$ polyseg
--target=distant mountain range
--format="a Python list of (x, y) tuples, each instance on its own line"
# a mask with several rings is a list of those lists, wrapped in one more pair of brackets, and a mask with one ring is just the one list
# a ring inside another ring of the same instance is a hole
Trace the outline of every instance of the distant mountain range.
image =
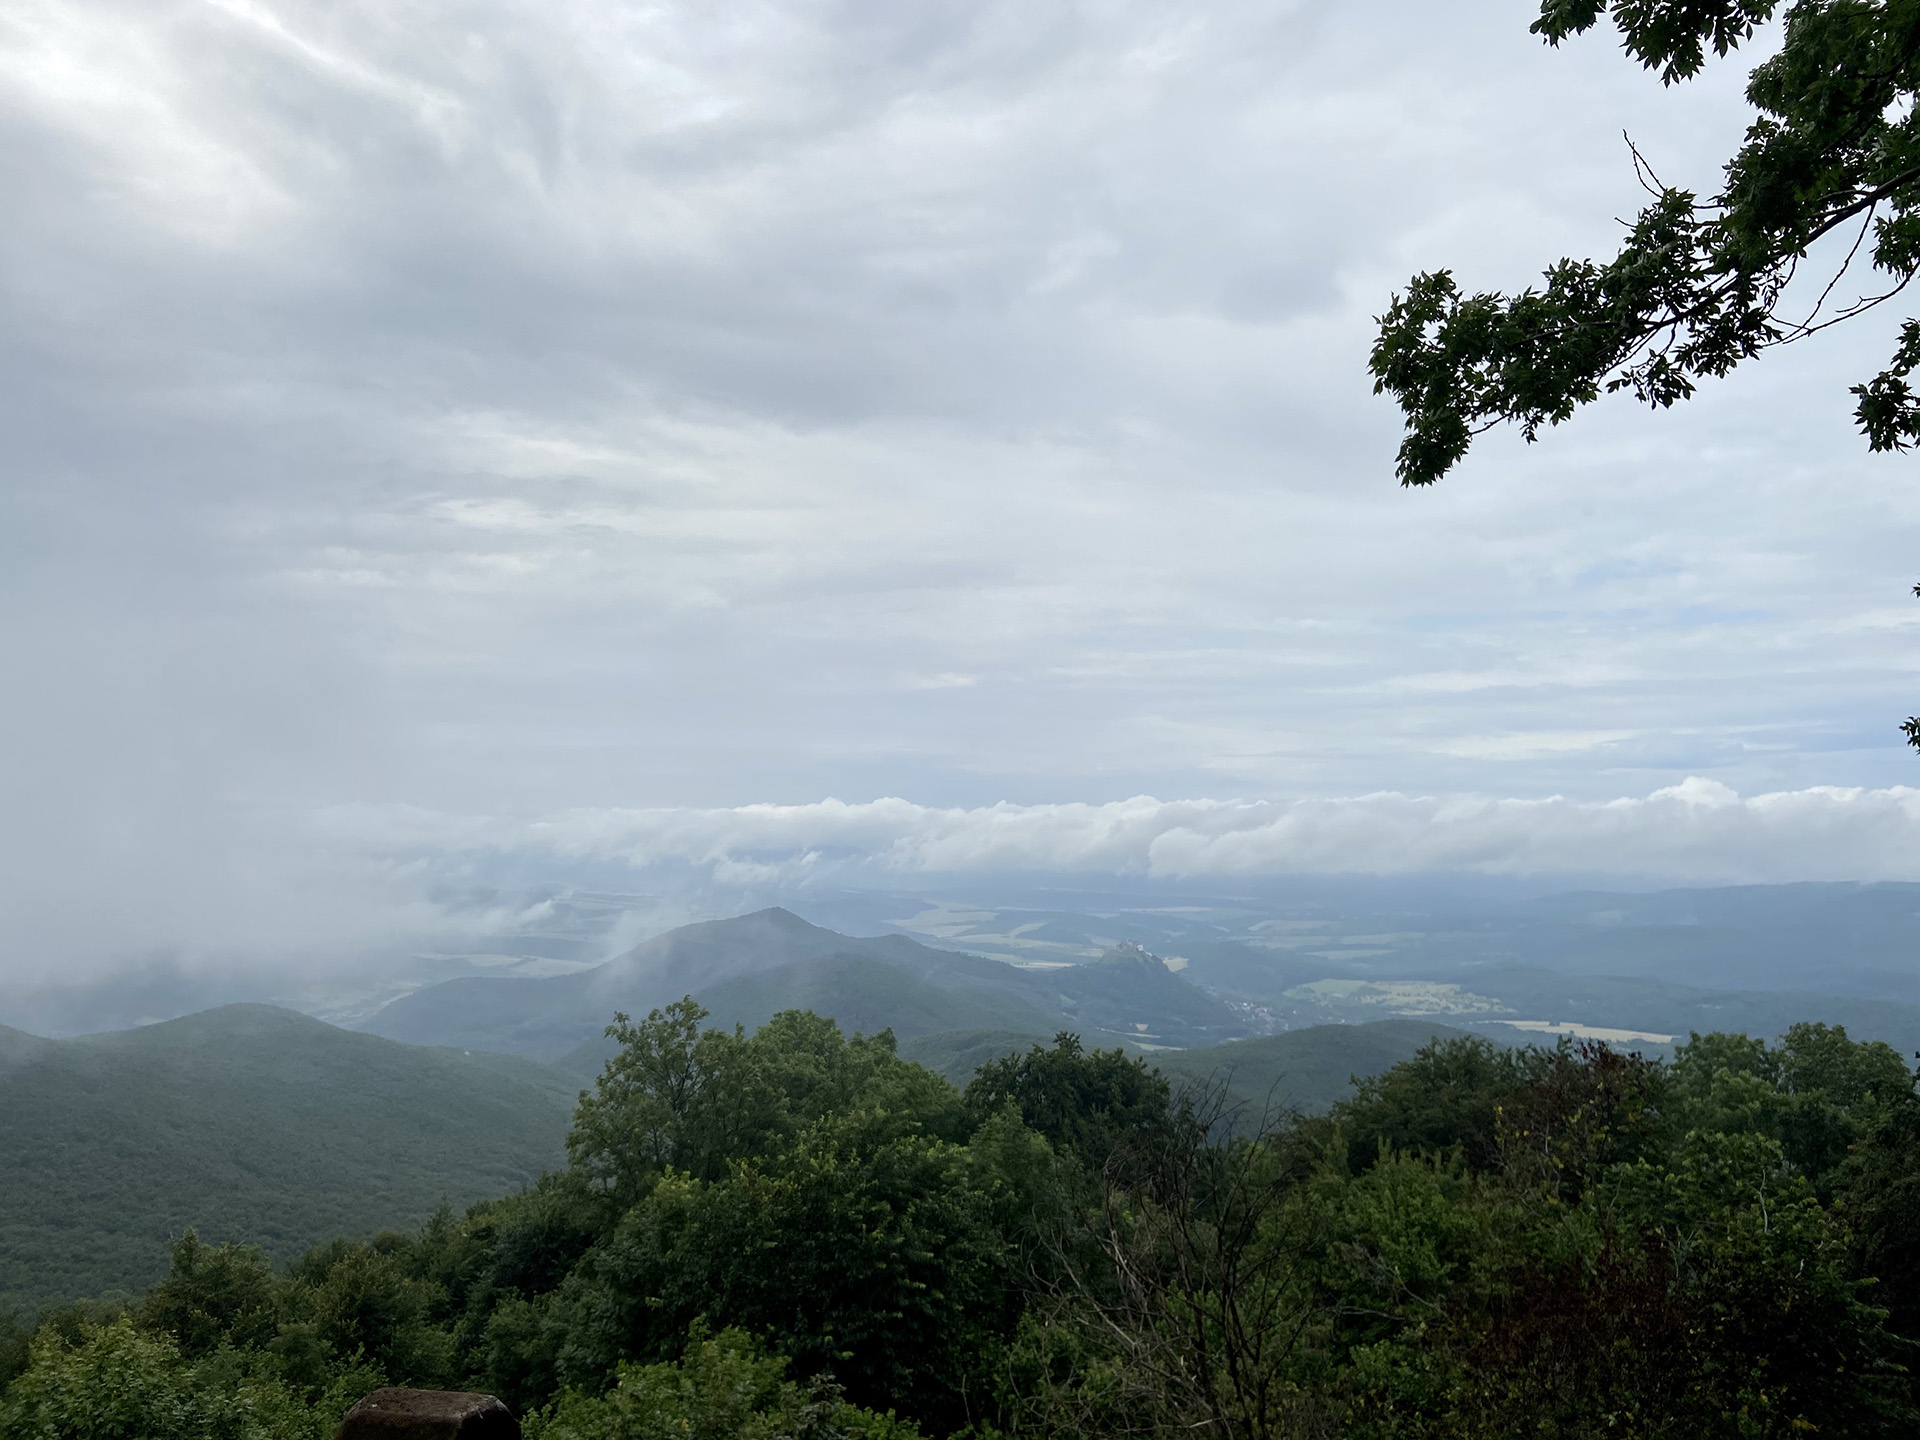
[[(1229, 940), (1210, 939), (1188, 908), (1163, 920), (1187, 933), (1163, 958), (1100, 917), (1046, 921), (1046, 946), (1082, 943), (1083, 964), (1024, 958), (1020, 965), (895, 934), (852, 938), (775, 908), (669, 931), (604, 964), (546, 978), (463, 977), (424, 987), (378, 1010), (357, 1033), (267, 1005), (233, 1005), (137, 1029), (52, 1041), (0, 1026), (0, 1309), (145, 1286), (164, 1268), (166, 1240), (191, 1224), (209, 1238), (251, 1240), (283, 1260), (323, 1237), (415, 1224), (436, 1205), (509, 1192), (560, 1161), (571, 1104), (611, 1051), (602, 1032), (616, 1009), (637, 1017), (690, 992), (710, 1011), (710, 1025), (755, 1027), (783, 1008), (811, 1008), (853, 1031), (893, 1030), (903, 1053), (963, 1085), (981, 1063), (1072, 1030), (1091, 1046), (1123, 1045), (1181, 1080), (1219, 1079), (1242, 1107), (1323, 1108), (1347, 1092), (1349, 1077), (1388, 1068), (1434, 1035), (1470, 1029), (1510, 1043), (1611, 1027), (1682, 1038), (1692, 1028), (1774, 1035), (1802, 1018), (1844, 1023), (1854, 1035), (1920, 1049), (1920, 1008), (1890, 1000), (1692, 987), (1626, 969), (1625, 936), (1637, 933), (1658, 960), (1660, 935), (1703, 925), (1721, 935), (1757, 933), (1754, 896), (1722, 897), (1737, 926), (1694, 892), (1694, 902), (1639, 896), (1629, 918), (1574, 912), (1610, 896), (1540, 902), (1539, 936), (1582, 924), (1598, 934), (1589, 956), (1615, 972), (1580, 976), (1521, 961), (1520, 924), (1497, 943), (1444, 931), (1343, 933), (1335, 949), (1314, 919)], [(1885, 887), (1863, 900), (1830, 890), (1782, 899), (1781, 924), (1829, 904), (1878, 917), (1873, 966), (1886, 967), (1908, 893)], [(1019, 940), (1041, 931), (995, 922)]]
[[(1199, 1041), (1232, 1025), (1233, 1013), (1133, 946), (1071, 971), (1026, 971), (901, 940), (858, 941), (770, 911), (664, 935), (577, 986), (538, 980), (456, 983), (411, 998), (387, 1020), (424, 1038), (482, 1042), (432, 1046), (345, 1030), (278, 1008), (242, 1003), (132, 1030), (51, 1041), (0, 1026), (0, 1314), (86, 1296), (137, 1293), (165, 1271), (167, 1241), (192, 1226), (209, 1240), (246, 1240), (284, 1262), (322, 1239), (415, 1225), (437, 1206), (512, 1192), (563, 1161), (563, 1140), (576, 1094), (600, 1068), (598, 1031), (615, 1007), (638, 1011), (697, 988), (719, 1024), (756, 1025), (778, 1010), (800, 1005), (834, 1017), (848, 1030), (895, 1029), (904, 1053), (964, 1085), (979, 1064), (1073, 1030), (1098, 1047), (1124, 1036)], [(1322, 1108), (1345, 1092), (1350, 1075), (1374, 1073), (1409, 1055), (1440, 1028), (1417, 1020), (1313, 1030), (1150, 1055), (1178, 1079), (1219, 1076), (1242, 1103)], [(488, 1041), (570, 1049), (552, 1065), (485, 1049)], [(709, 963), (727, 978), (701, 986), (698, 967)]]
[(806, 891), (791, 903), (808, 918), (844, 931), (905, 933), (929, 943), (999, 958), (1081, 960), (1130, 940), (1162, 956), (1190, 958), (1196, 971), (1216, 960), (1238, 969), (1250, 953), (1303, 980), (1345, 975), (1451, 979), (1486, 968), (1540, 968), (1563, 974), (1650, 978), (1700, 989), (1850, 996), (1920, 1005), (1920, 883), (1799, 883), (1629, 892), (1589, 890), (1548, 893), (1510, 882), (1443, 876), (1357, 877), (1300, 876), (1253, 879), (1212, 890), (1158, 882), (1077, 889), (1005, 878), (916, 894)]
[(408, 1043), (451, 1045), (566, 1061), (569, 1069), (598, 1068), (603, 1030), (616, 1009), (637, 1017), (690, 993), (711, 1012), (711, 1024), (755, 1026), (784, 1008), (807, 1008), (835, 1016), (849, 1030), (892, 1028), (898, 1037), (981, 1030), (1048, 1035), (1063, 1028), (1078, 1031), (1090, 1043), (1175, 1048), (1210, 1044), (1251, 1033), (1246, 1017), (1169, 970), (1162, 961), (1136, 945), (1122, 944), (1089, 964), (1034, 969), (920, 944), (899, 934), (858, 939), (810, 924), (785, 909), (773, 908), (736, 918), (687, 926), (654, 938), (606, 964), (573, 974), (541, 979), (462, 978), (423, 988), (381, 1009), (360, 1028)]
[[(1656, 958), (1671, 951), (1676, 933), (1706, 929), (1723, 949), (1757, 932), (1769, 908), (1798, 935), (1807, 908), (1845, 911), (1855, 932), (1873, 921), (1884, 964), (1901, 908), (1915, 898), (1897, 886), (1837, 892), (1840, 887), (1769, 887), (1761, 894), (1704, 891), (1635, 897), (1562, 897), (1534, 903), (1534, 943), (1518, 944), (1516, 931), (1346, 936), (1346, 949), (1303, 949), (1298, 930), (1238, 941), (1187, 940), (1164, 960), (1131, 939), (1117, 939), (1095, 960), (1014, 964), (893, 934), (855, 939), (776, 908), (669, 931), (600, 966), (555, 978), (461, 978), (422, 988), (376, 1012), (361, 1028), (408, 1042), (491, 1049), (554, 1061), (572, 1073), (590, 1076), (609, 1052), (601, 1032), (615, 1009), (637, 1016), (689, 993), (710, 1009), (713, 1023), (756, 1025), (783, 1008), (811, 1008), (863, 1031), (891, 1027), (902, 1041), (961, 1034), (1031, 1036), (1070, 1028), (1092, 1042), (1157, 1054), (1312, 1026), (1400, 1018), (1476, 1029), (1512, 1044), (1561, 1032), (1590, 1033), (1663, 1052), (1695, 1030), (1735, 1030), (1771, 1038), (1801, 1019), (1841, 1024), (1858, 1038), (1884, 1039), (1906, 1054), (1920, 1048), (1920, 1006), (1881, 997), (1790, 992), (1772, 987), (1709, 989), (1656, 974), (1621, 973), (1636, 935)], [(1540, 949), (1547, 933), (1570, 934), (1611, 971), (1584, 975), (1507, 958)], [(1120, 926), (1094, 918), (1077, 932), (1057, 916), (1032, 933), (1093, 939)], [(1630, 924), (1610, 910), (1580, 919), (1579, 907), (1602, 899), (1634, 902)]]
[[(1679, 1034), (1700, 1024), (1732, 1023), (1766, 1033), (1815, 1012), (1853, 1028), (1870, 1023), (1903, 1048), (1920, 1048), (1920, 885), (1799, 884), (1629, 893), (1592, 891), (1544, 894), (1521, 884), (1463, 877), (1252, 877), (1217, 891), (1140, 880), (1085, 887), (1018, 877), (946, 880), (919, 890), (836, 889), (818, 884), (692, 897), (537, 885), (522, 891), (485, 884), (445, 902), (455, 910), (514, 915), (505, 930), (415, 938), (388, 953), (345, 955), (312, 969), (145, 962), (113, 974), (90, 969), (0, 986), (0, 1022), (38, 1034), (67, 1036), (139, 1025), (236, 1001), (270, 1002), (356, 1028), (396, 996), (454, 979), (477, 979), (480, 995), (508, 980), (572, 977), (590, 1015), (598, 989), (669, 991), (620, 973), (639, 953), (606, 966), (617, 933), (650, 934), (690, 909), (712, 915), (782, 904), (840, 938), (791, 948), (746, 945), (744, 972), (725, 968), (739, 933), (724, 930), (702, 947), (692, 930), (641, 948), (681, 952), (680, 992), (708, 990), (784, 963), (810, 962), (785, 980), (787, 993), (867, 994), (871, 985), (839, 986), (818, 962), (840, 953), (897, 961), (861, 937), (896, 937), (936, 951), (1028, 967), (1081, 965), (1132, 944), (1161, 957), (1249, 1032), (1397, 1013), (1465, 1016), (1469, 1011), (1408, 1008), (1409, 992), (1359, 991), (1329, 1008), (1330, 989), (1290, 994), (1325, 980), (1452, 985), (1499, 1002), (1492, 1008), (1520, 1020), (1550, 1022), (1572, 1003), (1633, 1011), (1595, 1022)], [(948, 1001), (916, 1020), (905, 1005), (900, 1024), (1031, 1025), (1030, 1009), (1057, 1023), (1084, 1000), (1069, 977), (1050, 995), (1014, 980), (1009, 991), (975, 972), (967, 983), (1001, 991), (996, 1014), (963, 1015)], [(434, 1033), (459, 1038), (459, 987), (435, 992)], [(1220, 1033), (1218, 1012), (1193, 1024), (1141, 1043), (1199, 1043)], [(518, 1054), (561, 1054), (564, 1036), (539, 1036), (530, 1016)], [(1123, 1033), (1156, 1017), (1122, 1014), (1082, 1023)], [(752, 983), (724, 1002), (752, 1013), (767, 1003)], [(413, 1025), (404, 1004), (379, 1025)], [(599, 1018), (559, 1030), (584, 1038)], [(952, 995), (962, 988), (951, 974), (933, 980)], [(491, 1035), (498, 1017), (473, 1017)]]

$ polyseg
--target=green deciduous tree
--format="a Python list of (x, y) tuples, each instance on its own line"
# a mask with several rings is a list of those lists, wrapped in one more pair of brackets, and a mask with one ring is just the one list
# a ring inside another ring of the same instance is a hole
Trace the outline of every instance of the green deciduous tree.
[(706, 1011), (687, 998), (652, 1013), (639, 1025), (620, 1014), (606, 1033), (622, 1044), (589, 1094), (582, 1097), (567, 1144), (574, 1168), (623, 1208), (642, 1198), (663, 1175), (678, 1172), (704, 1179), (719, 1178), (735, 1160), (775, 1152), (806, 1127), (829, 1114), (856, 1109), (875, 1109), (944, 1137), (959, 1139), (966, 1127), (957, 1094), (940, 1077), (898, 1058), (892, 1033), (847, 1038), (832, 1021), (806, 1012), (782, 1012), (752, 1035), (699, 1028)]
[[(1658, 181), (1636, 153), (1635, 164), (1652, 194), (1613, 260), (1561, 260), (1546, 272), (1542, 286), (1515, 294), (1463, 293), (1449, 270), (1417, 275), (1382, 316), (1370, 363), (1377, 390), (1394, 396), (1407, 420), (1397, 468), (1403, 484), (1430, 485), (1462, 458), (1476, 435), (1497, 424), (1515, 422), (1529, 440), (1603, 394), (1623, 390), (1661, 408), (1690, 397), (1701, 378), (1722, 376), (1767, 349), (1797, 340), (1900, 291), (1920, 268), (1920, 114), (1912, 104), (1920, 84), (1920, 8), (1908, 0), (1616, 0), (1610, 14), (1628, 53), (1670, 85), (1698, 74), (1709, 54), (1725, 56), (1752, 36), (1756, 27), (1784, 9), (1784, 37), (1776, 54), (1753, 70), (1746, 95), (1757, 114), (1711, 197)], [(1920, 322), (1908, 321), (1886, 370), (1855, 388), (1857, 420), (1874, 450), (1904, 449), (1920, 441), (1920, 402), (1909, 381), (1920, 362)], [(1789, 284), (1817, 241), (1837, 231), (1853, 246), (1808, 311), (1788, 313)], [(1553, 45), (1596, 26), (1609, 11), (1607, 0), (1544, 0), (1533, 30)], [(1880, 277), (1876, 294), (1829, 308), (1850, 264), (1863, 254)]]
[(988, 1223), (988, 1204), (962, 1151), (879, 1112), (825, 1117), (777, 1154), (741, 1160), (717, 1181), (672, 1175), (629, 1212), (614, 1235), (585, 1259), (556, 1299), (566, 1334), (559, 1356), (562, 1377), (585, 1386), (618, 1358), (664, 1359), (701, 1315), (721, 1316), (754, 1332), (809, 1371), (831, 1372), (862, 1405), (891, 1405), (954, 1425), (965, 1420), (980, 1348), (996, 1328), (1008, 1323), (999, 1238)]
[(1726, 1134), (1761, 1133), (1779, 1142), (1783, 1159), (1824, 1197), (1831, 1194), (1853, 1149), (1882, 1126), (1897, 1106), (1913, 1103), (1913, 1078), (1901, 1056), (1882, 1042), (1852, 1042), (1843, 1027), (1803, 1022), (1790, 1028), (1775, 1047), (1742, 1035), (1695, 1035), (1678, 1050), (1670, 1070), (1674, 1121), (1679, 1130)]
[(284, 1305), (291, 1319), (281, 1337), (290, 1356), (304, 1353), (303, 1340), (314, 1338), (327, 1358), (364, 1361), (378, 1367), (393, 1383), (432, 1386), (447, 1384), (455, 1362), (450, 1335), (433, 1323), (431, 1313), (439, 1296), (436, 1287), (417, 1273), (406, 1237), (387, 1233), (364, 1245), (338, 1241), (312, 1251), (295, 1264)]
[(191, 1229), (172, 1245), (169, 1274), (148, 1293), (142, 1314), (148, 1326), (171, 1334), (185, 1356), (196, 1359), (225, 1344), (251, 1349), (272, 1341), (280, 1323), (278, 1288), (267, 1260), (252, 1247), (229, 1245), (214, 1247), (204, 1245)]
[(1011, 1105), (1026, 1125), (1046, 1138), (1057, 1150), (1077, 1156), (1083, 1163), (1097, 1170), (1121, 1147), (1148, 1141), (1167, 1129), (1172, 1109), (1169, 1081), (1138, 1057), (1128, 1057), (1120, 1050), (1086, 1051), (1077, 1035), (1061, 1031), (1050, 1048), (1035, 1044), (1025, 1055), (1009, 1055), (981, 1066), (965, 1092), (965, 1104), (977, 1123)]
[(1380, 1074), (1359, 1080), (1354, 1098), (1341, 1107), (1339, 1115), (1350, 1164), (1357, 1173), (1384, 1154), (1409, 1151), (1439, 1151), (1458, 1146), (1470, 1166), (1490, 1170), (1498, 1160), (1500, 1106), (1522, 1085), (1522, 1054), (1475, 1036), (1431, 1041), (1411, 1059)]

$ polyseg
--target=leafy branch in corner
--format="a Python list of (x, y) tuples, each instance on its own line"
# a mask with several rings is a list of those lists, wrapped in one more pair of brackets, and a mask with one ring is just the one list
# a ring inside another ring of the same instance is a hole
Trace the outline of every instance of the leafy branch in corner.
[[(1611, 261), (1562, 259), (1544, 274), (1544, 285), (1515, 294), (1463, 293), (1448, 269), (1417, 275), (1382, 314), (1369, 362), (1377, 393), (1391, 394), (1406, 418), (1396, 471), (1404, 485), (1432, 485), (1464, 457), (1476, 436), (1502, 423), (1516, 423), (1528, 440), (1603, 395), (1624, 390), (1661, 409), (1691, 397), (1700, 378), (1724, 376), (1744, 361), (1858, 315), (1900, 294), (1920, 268), (1920, 119), (1913, 102), (1920, 79), (1920, 0), (1800, 0), (1786, 9), (1782, 48), (1752, 72), (1746, 96), (1758, 113), (1710, 198), (1659, 181), (1636, 150), (1634, 167), (1651, 195)], [(1611, 10), (1628, 52), (1669, 85), (1697, 75), (1709, 52), (1725, 57), (1779, 9), (1778, 0), (1620, 0)], [(1908, 320), (1888, 367), (1854, 390), (1857, 420), (1875, 452), (1920, 445), (1920, 401), (1909, 379), (1920, 364), (1920, 322)], [(1782, 313), (1791, 281), (1816, 241), (1853, 229), (1854, 242), (1810, 310), (1796, 319)], [(1554, 45), (1594, 27), (1608, 8), (1604, 0), (1544, 0), (1532, 30)], [(1871, 292), (1832, 308), (1829, 302), (1864, 251), (1881, 280)]]

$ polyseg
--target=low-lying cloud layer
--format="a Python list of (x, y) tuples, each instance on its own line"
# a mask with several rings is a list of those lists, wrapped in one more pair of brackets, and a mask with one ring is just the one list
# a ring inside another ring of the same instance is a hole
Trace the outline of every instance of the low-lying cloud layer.
[(394, 856), (443, 857), (484, 852), (649, 867), (691, 868), (720, 883), (881, 882), (930, 875), (1016, 873), (1033, 877), (1111, 875), (1203, 881), (1323, 874), (1398, 875), (1438, 871), (1517, 877), (1611, 877), (1622, 882), (1743, 883), (1795, 880), (1920, 880), (1920, 789), (1813, 789), (1742, 797), (1718, 782), (1694, 778), (1643, 797), (1599, 802), (1381, 794), (1287, 802), (1163, 801), (1143, 796), (1111, 803), (932, 808), (900, 799), (714, 809), (574, 810), (525, 825), (402, 809), (345, 808), (325, 816), (324, 827), (341, 842)]

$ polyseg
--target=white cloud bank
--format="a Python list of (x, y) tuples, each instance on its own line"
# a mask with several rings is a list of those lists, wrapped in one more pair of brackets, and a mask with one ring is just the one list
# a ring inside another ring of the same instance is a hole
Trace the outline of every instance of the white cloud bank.
[(970, 808), (929, 807), (898, 798), (725, 808), (573, 809), (525, 824), (401, 807), (341, 806), (322, 817), (334, 839), (399, 857), (487, 851), (579, 862), (619, 861), (635, 867), (693, 866), (722, 882), (794, 882), (812, 874), (844, 878), (999, 872), (1045, 875), (1127, 875), (1186, 880), (1313, 874), (1465, 872), (1514, 877), (1605, 876), (1679, 883), (1749, 883), (1812, 880), (1920, 880), (1920, 788), (1817, 788), (1744, 796), (1715, 781), (1693, 778), (1644, 796), (1600, 802), (1388, 793), (1295, 801), (1161, 800), (1145, 796), (1103, 804), (1000, 804)]

